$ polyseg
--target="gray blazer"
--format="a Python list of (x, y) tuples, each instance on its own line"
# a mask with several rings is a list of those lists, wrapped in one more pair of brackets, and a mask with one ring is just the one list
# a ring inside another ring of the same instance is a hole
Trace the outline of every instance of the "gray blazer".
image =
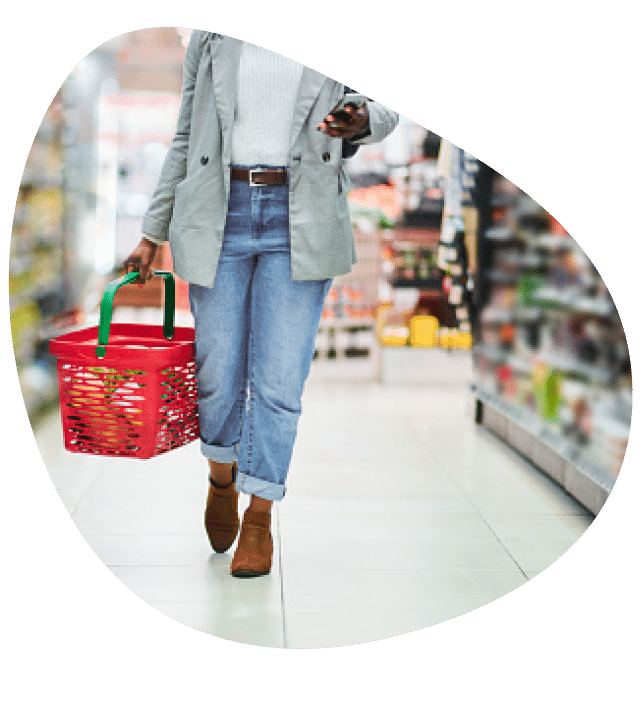
[[(158, 242), (169, 241), (175, 273), (183, 280), (208, 287), (213, 286), (221, 249), (230, 187), (230, 157), (235, 110), (237, 71), (242, 41), (218, 34), (195, 30), (185, 54), (182, 98), (176, 131), (163, 165), (158, 183), (142, 223), (143, 234)], [(290, 137), (290, 169), (289, 202), (291, 249), (291, 273), (293, 279), (326, 279), (349, 272), (356, 258), (345, 188), (341, 139), (328, 137), (315, 128), (343, 94), (344, 86), (307, 67), (302, 72)], [(398, 114), (374, 102), (369, 102), (370, 134), (359, 143), (379, 142), (394, 129), (398, 121)]]

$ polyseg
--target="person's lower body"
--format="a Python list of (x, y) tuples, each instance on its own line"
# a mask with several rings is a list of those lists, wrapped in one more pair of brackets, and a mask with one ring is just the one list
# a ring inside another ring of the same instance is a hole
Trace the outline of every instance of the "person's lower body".
[(223, 552), (231, 547), (239, 528), (237, 509), (238, 491), (252, 496), (241, 526), (241, 533), (231, 569), (235, 577), (269, 573), (272, 546), (269, 525), (271, 504), (283, 497), (301, 409), (301, 396), (314, 354), (315, 342), (324, 301), (333, 280), (329, 279), (301, 281), (291, 279), (288, 203), (288, 186), (252, 186), (242, 181), (232, 181), (223, 246), (213, 288), (190, 285), (190, 302), (195, 322), (201, 449), (210, 466), (210, 485), (205, 520), (213, 550)]

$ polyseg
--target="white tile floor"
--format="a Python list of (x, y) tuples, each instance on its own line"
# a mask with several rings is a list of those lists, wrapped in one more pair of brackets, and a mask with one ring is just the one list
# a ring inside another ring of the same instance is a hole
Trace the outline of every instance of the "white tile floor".
[[(54, 413), (36, 433), (38, 445), (55, 485), (74, 522), (98, 556), (119, 579), (146, 602), (183, 624), (219, 637), (262, 646), (297, 648), (331, 647), (366, 642), (424, 628), (483, 606), (525, 583), (556, 560), (580, 537), (593, 518), (559, 487), (472, 420), (472, 401), (464, 381), (417, 385), (328, 382), (317, 365), (308, 382), (286, 497), (273, 513), (274, 565), (270, 576), (246, 581), (232, 578), (228, 573), (231, 554), (212, 554), (201, 524), (208, 476), (197, 443), (146, 462), (71, 454), (62, 450), (59, 418)], [(452, 377), (452, 367), (443, 367), (443, 378)], [(447, 355), (431, 358), (448, 366)]]

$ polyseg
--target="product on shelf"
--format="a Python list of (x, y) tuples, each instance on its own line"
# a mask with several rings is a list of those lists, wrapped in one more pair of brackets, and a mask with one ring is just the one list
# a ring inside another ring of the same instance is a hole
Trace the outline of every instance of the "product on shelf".
[(446, 348), (470, 349), (472, 345), (472, 335), (466, 332), (462, 332), (456, 328), (444, 328), (439, 330), (437, 334), (439, 346)]
[(381, 340), (382, 344), (389, 346), (405, 346), (408, 344), (409, 334), (408, 328), (400, 326), (395, 327), (389, 326), (384, 329)]
[(11, 329), (19, 381), (29, 417), (33, 421), (41, 409), (56, 400), (56, 385), (50, 382), (54, 375), (54, 365), (46, 349), (45, 332), (56, 316), (62, 312), (65, 300), (63, 241), (62, 106), (59, 94), (49, 107), (33, 142), (20, 183), (13, 222), (9, 266), (9, 297)]
[(617, 473), (626, 447), (631, 411), (628, 349), (619, 317), (604, 283), (593, 265), (574, 239), (539, 205), (500, 175), (493, 174), (489, 226), (480, 237), (480, 260), (490, 262), (481, 274), (485, 293), (478, 312), (474, 355), (477, 385), (486, 399), (507, 403), (506, 414), (534, 427), (564, 457), (593, 473), (606, 486)]
[(439, 322), (436, 317), (427, 315), (414, 315), (410, 321), (410, 345), (420, 347), (435, 347), (437, 344), (437, 333), (439, 326)]

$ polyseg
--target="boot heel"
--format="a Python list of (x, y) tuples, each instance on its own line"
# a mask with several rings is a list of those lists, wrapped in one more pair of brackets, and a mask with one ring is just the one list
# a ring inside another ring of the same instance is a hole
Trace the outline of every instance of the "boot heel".
[(271, 514), (253, 511), (248, 508), (244, 515), (238, 545), (230, 567), (231, 575), (242, 579), (267, 575), (271, 570), (273, 550), (273, 543), (270, 530), (271, 520)]
[(206, 532), (213, 550), (218, 553), (225, 553), (234, 542), (238, 534), (240, 522), (238, 512), (238, 493), (235, 488), (237, 469), (236, 464), (233, 469), (233, 477), (232, 482), (224, 487), (216, 484), (209, 475), (210, 484), (204, 518)]

